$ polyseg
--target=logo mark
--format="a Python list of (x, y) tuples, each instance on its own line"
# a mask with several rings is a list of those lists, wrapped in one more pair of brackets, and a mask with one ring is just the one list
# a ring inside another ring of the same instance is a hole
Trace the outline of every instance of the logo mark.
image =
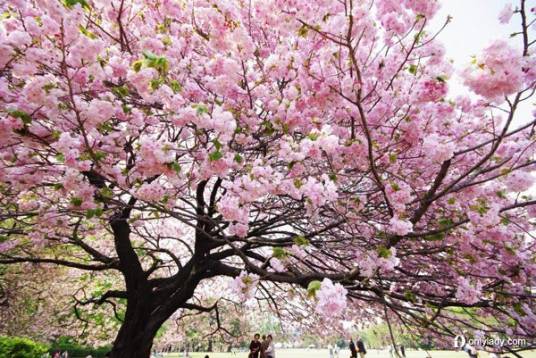
[(465, 346), (466, 342), (466, 338), (462, 335), (458, 335), (454, 337), (454, 347), (460, 349), (461, 349)]

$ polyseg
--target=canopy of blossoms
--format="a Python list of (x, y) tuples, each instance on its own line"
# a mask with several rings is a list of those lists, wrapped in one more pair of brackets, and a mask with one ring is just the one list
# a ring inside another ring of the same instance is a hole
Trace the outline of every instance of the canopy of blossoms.
[[(156, 331), (178, 310), (211, 311), (218, 305), (204, 306), (196, 297), (218, 277), (226, 278), (236, 299), (260, 298), (297, 289), (295, 312), (306, 309), (330, 319), (336, 327), (348, 312), (368, 321), (383, 317), (435, 335), (453, 336), (464, 329), (529, 338), (536, 335), (534, 222), (536, 202), (527, 192), (535, 180), (535, 118), (519, 118), (519, 107), (534, 99), (536, 67), (531, 31), (535, 15), (524, 0), (503, 10), (499, 20), (519, 22), (519, 32), (509, 39), (496, 39), (463, 70), (453, 68), (437, 35), (428, 27), (441, 3), (428, 0), (249, 0), (146, 1), (142, 0), (10, 0), (1, 2), (0, 58), (0, 264), (34, 263), (121, 274), (124, 280), (92, 301), (127, 300), (125, 317), (114, 344), (112, 357), (148, 357)], [(449, 93), (449, 82), (456, 73), (472, 93)]]

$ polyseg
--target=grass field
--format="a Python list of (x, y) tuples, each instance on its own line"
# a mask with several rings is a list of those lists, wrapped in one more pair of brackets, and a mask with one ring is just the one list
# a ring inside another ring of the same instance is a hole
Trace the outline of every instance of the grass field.
[[(329, 354), (327, 349), (280, 349), (276, 351), (276, 358), (329, 358)], [(247, 358), (248, 354), (247, 352), (228, 353), (205, 353), (194, 352), (189, 354), (191, 358), (204, 358), (206, 354), (208, 354), (210, 358)], [(430, 351), (431, 358), (468, 358), (467, 353), (456, 351)], [(388, 351), (370, 350), (369, 351), (365, 358), (390, 358)], [(406, 350), (406, 358), (425, 358), (427, 354), (423, 351), (416, 351)], [(536, 351), (530, 351), (520, 354), (525, 358), (536, 358)], [(343, 350), (339, 353), (339, 358), (347, 358), (350, 356), (349, 351)], [(184, 356), (177, 354), (169, 354), (164, 357), (167, 358), (181, 358)], [(487, 358), (490, 356), (485, 352), (479, 352), (479, 358)], [(512, 355), (508, 355), (509, 357), (513, 357)]]

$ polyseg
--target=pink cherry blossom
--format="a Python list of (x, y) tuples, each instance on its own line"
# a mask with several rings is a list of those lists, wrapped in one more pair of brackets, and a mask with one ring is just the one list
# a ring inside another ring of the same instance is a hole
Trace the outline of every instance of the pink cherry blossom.
[(445, 138), (442, 138), (436, 135), (431, 135), (424, 138), (423, 148), (425, 156), (429, 157), (433, 162), (437, 163), (441, 163), (447, 160), (451, 159), (454, 154), (455, 146), (453, 142), (447, 142)]
[(535, 181), (534, 175), (530, 172), (520, 171), (516, 171), (509, 174), (506, 179), (506, 184), (512, 191), (517, 192), (522, 192), (527, 190), (531, 188)]
[(394, 217), (390, 220), (389, 225), (389, 230), (394, 233), (398, 235), (405, 235), (409, 233), (413, 230), (413, 224), (410, 222), (406, 220), (402, 220), (396, 217)]
[(259, 277), (254, 274), (248, 274), (244, 271), (242, 271), (239, 276), (233, 279), (230, 288), (240, 297), (244, 300), (248, 300), (253, 298), (255, 294), (257, 285), (259, 281)]
[(285, 266), (282, 261), (277, 258), (273, 257), (270, 261), (270, 264), (275, 271), (278, 272), (285, 272), (286, 270)]
[(229, 232), (231, 235), (235, 235), (242, 238), (246, 237), (248, 232), (248, 225), (241, 223), (234, 223), (229, 226)]
[[(29, 266), (53, 275), (56, 266), (67, 266), (62, 294), (104, 305), (77, 305), (112, 321), (114, 315), (106, 301), (115, 303), (125, 320), (109, 329), (89, 323), (83, 337), (104, 337), (114, 344), (113, 357), (147, 358), (162, 337), (155, 332), (179, 332), (168, 326), (178, 321), (182, 335), (193, 311), (219, 310), (223, 327), (240, 307), (228, 308), (236, 299), (260, 306), (238, 315), (239, 321), (278, 303), (283, 327), (290, 332), (344, 332), (351, 326), (337, 319), (350, 312), (364, 325), (389, 317), (394, 326), (409, 324), (408, 330), (435, 337), (438, 348), (453, 333), (467, 329), (526, 338), (536, 335), (536, 316), (528, 290), (534, 286), (536, 249), (531, 233), (536, 212), (533, 196), (536, 116), (525, 116), (524, 106), (533, 102), (536, 67), (532, 27), (536, 15), (525, 0), (505, 8), (500, 20), (515, 25), (514, 36), (496, 39), (461, 70), (448, 58), (450, 52), (434, 19), (442, 2), (425, 0), (330, 1), (326, 0), (201, 1), (146, 0), (28, 1), (14, 0), (2, 3), (0, 25), (0, 215), (7, 224), (1, 227), (0, 262), (18, 282), (33, 281)], [(53, 335), (43, 326), (20, 334), (47, 339)], [(485, 327), (454, 311), (469, 306)], [(0, 331), (16, 310), (8, 318), (0, 311)], [(111, 291), (93, 288), (104, 279)], [(435, 325), (424, 328), (420, 323), (433, 317)], [(468, 93), (454, 85), (458, 80), (474, 93)]]
[(428, 79), (420, 82), (417, 88), (417, 96), (419, 102), (430, 102), (437, 101), (443, 98), (448, 92), (448, 88), (445, 80), (441, 79)]
[(513, 5), (509, 3), (504, 6), (504, 7), (501, 11), (498, 18), (501, 23), (505, 24), (509, 23), (514, 13), (512, 6)]
[(469, 304), (473, 304), (479, 301), (482, 287), (480, 283), (478, 283), (475, 285), (471, 284), (469, 280), (465, 278), (458, 278), (458, 285), (456, 291), (456, 298), (465, 303)]
[(341, 284), (337, 283), (334, 284), (330, 279), (326, 278), (322, 282), (320, 288), (316, 293), (317, 303), (315, 308), (316, 312), (324, 316), (329, 317), (342, 314), (347, 306), (347, 291)]
[(475, 93), (494, 100), (500, 100), (500, 97), (508, 95), (520, 89), (524, 81), (524, 74), (522, 57), (518, 51), (510, 46), (506, 41), (498, 40), (493, 43), (484, 50), (482, 55), (476, 57), (476, 64), (471, 67), (466, 69), (463, 73), (465, 78), (465, 84), (472, 89)]

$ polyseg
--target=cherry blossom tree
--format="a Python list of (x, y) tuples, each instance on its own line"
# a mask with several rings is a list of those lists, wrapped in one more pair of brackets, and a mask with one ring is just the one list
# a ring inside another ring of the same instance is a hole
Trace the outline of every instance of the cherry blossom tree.
[[(89, 304), (95, 293), (106, 291), (106, 287), (110, 286), (110, 277), (101, 273), (87, 272), (59, 266), (46, 267), (35, 264), (22, 264), (6, 267), (0, 274), (0, 332), (5, 335), (28, 337), (38, 341), (45, 342), (54, 341), (63, 336), (76, 338), (78, 342), (91, 345), (96, 347), (108, 344), (121, 321), (121, 317), (124, 310), (120, 305), (102, 304), (96, 309)], [(70, 281), (70, 285), (65, 285), (66, 281)]]
[[(203, 306), (196, 297), (208, 287), (218, 291), (228, 284), (240, 299), (264, 297), (276, 307), (289, 303), (298, 313), (310, 306), (311, 311), (336, 327), (342, 314), (362, 322), (380, 317), (447, 337), (468, 330), (528, 338), (536, 335), (534, 222), (536, 201), (526, 192), (534, 182), (534, 118), (519, 118), (519, 107), (534, 98), (536, 70), (530, 27), (534, 25), (534, 10), (523, 0), (500, 13), (500, 22), (518, 21), (521, 29), (511, 38), (494, 41), (463, 71), (454, 69), (430, 24), (440, 2), (425, 0), (197, 0), (193, 1), (97, 0), (2, 0), (2, 17), (0, 29), (0, 221), (0, 264), (14, 264), (27, 262), (122, 275), (124, 282), (91, 299), (96, 303), (126, 299), (126, 312), (111, 353), (111, 357), (148, 357), (157, 330), (178, 310), (213, 311), (219, 304)], [(449, 83), (458, 75), (472, 93), (449, 94)]]

